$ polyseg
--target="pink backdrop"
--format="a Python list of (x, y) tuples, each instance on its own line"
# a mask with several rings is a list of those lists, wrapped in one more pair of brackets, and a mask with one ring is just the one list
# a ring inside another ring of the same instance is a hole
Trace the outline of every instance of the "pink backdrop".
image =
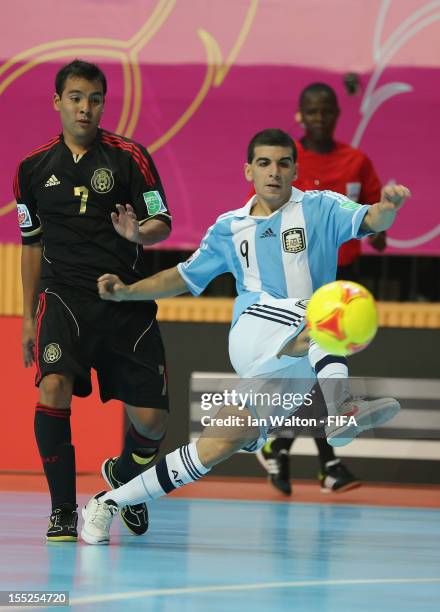
[[(0, 203), (0, 242), (19, 242), (11, 185), (17, 163), (23, 155), (59, 132), (58, 117), (51, 107), (54, 74), (60, 65), (76, 57), (97, 61), (106, 71), (110, 88), (102, 126), (132, 137), (150, 148), (160, 172), (174, 217), (173, 236), (163, 245), (169, 248), (193, 248), (219, 213), (240, 205), (249, 190), (242, 171), (247, 143), (253, 133), (266, 127), (279, 127), (300, 135), (293, 118), (300, 89), (312, 81), (323, 80), (336, 88), (342, 108), (337, 137), (360, 147), (371, 157), (383, 182), (394, 180), (407, 184), (414, 194), (390, 232), (390, 253), (440, 254), (440, 226), (436, 191), (438, 167), (439, 118), (440, 3), (417, 0), (335, 0), (326, 3), (321, 0), (131, 0), (77, 0), (73, 4), (64, 0), (17, 0), (2, 7), (2, 35), (0, 39), (0, 109), (2, 120)], [(343, 91), (342, 75), (352, 70), (361, 76), (361, 94), (351, 97)]]

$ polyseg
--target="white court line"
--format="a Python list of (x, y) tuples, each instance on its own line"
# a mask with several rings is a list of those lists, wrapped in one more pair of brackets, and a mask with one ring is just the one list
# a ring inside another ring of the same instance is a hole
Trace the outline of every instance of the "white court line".
[(379, 579), (315, 580), (241, 584), (231, 585), (218, 585), (161, 589), (152, 589), (120, 593), (98, 595), (74, 598), (70, 600), (70, 605), (81, 605), (91, 603), (154, 597), (223, 592), (263, 590), (268, 589), (317, 587), (326, 586), (346, 586), (384, 584), (423, 584), (436, 583), (440, 584), (440, 577), (436, 578), (401, 578)]

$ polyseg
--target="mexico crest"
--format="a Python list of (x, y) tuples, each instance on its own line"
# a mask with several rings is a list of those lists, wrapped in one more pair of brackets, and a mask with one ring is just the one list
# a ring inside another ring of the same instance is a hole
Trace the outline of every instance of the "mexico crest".
[(114, 179), (112, 173), (109, 169), (101, 168), (94, 171), (91, 181), (91, 185), (95, 192), (103, 194), (103, 193), (107, 193), (113, 188), (114, 184)]
[(49, 364), (57, 362), (60, 358), (62, 354), (61, 348), (60, 348), (59, 344), (55, 343), (51, 343), (46, 346), (44, 350), (43, 357), (44, 361)]
[(306, 246), (305, 234), (303, 228), (290, 228), (282, 233), (283, 251), (290, 253), (297, 253), (305, 250)]

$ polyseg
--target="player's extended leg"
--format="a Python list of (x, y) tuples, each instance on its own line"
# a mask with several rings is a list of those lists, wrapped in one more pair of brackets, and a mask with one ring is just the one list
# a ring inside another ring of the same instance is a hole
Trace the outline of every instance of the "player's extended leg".
[(394, 417), (400, 409), (400, 404), (396, 399), (388, 397), (370, 400), (363, 398), (355, 398), (350, 395), (347, 360), (343, 357), (331, 355), (323, 350), (316, 343), (311, 342), (308, 355), (310, 363), (314, 369), (326, 404), (328, 415), (328, 423), (325, 428), (328, 443), (333, 446), (341, 446), (349, 443), (362, 432), (379, 426)]
[[(324, 400), (327, 406), (328, 413), (335, 415), (338, 407), (349, 398), (348, 379), (348, 368), (345, 358), (336, 357), (324, 352), (315, 343), (311, 343), (306, 329), (285, 344), (277, 356), (300, 357), (308, 353), (310, 362), (316, 373), (321, 388), (325, 393)], [(294, 441), (294, 437), (286, 438), (281, 437), (269, 440), (257, 454), (258, 459), (268, 473), (270, 481), (275, 488), (287, 495), (291, 495), (290, 470), (290, 449)], [(321, 436), (315, 439), (319, 454), (321, 469), (319, 476), (322, 491), (347, 490), (360, 484), (335, 455), (333, 450), (325, 438), (324, 427)], [(338, 378), (339, 386), (334, 380)]]
[[(333, 446), (339, 446), (346, 445), (362, 432), (379, 426), (394, 417), (400, 409), (400, 404), (396, 399), (388, 397), (377, 399), (355, 398), (351, 396), (349, 386), (347, 360), (343, 357), (331, 355), (322, 349), (314, 342), (310, 342), (308, 350), (308, 357), (310, 364), (314, 370), (326, 404), (329, 419), (325, 431), (328, 443)], [(304, 347), (308, 342), (307, 329), (291, 339), (280, 352), (278, 356), (287, 355), (293, 357), (297, 357), (305, 354)], [(353, 422), (349, 419), (354, 416)]]
[(73, 385), (73, 376), (57, 374), (48, 374), (42, 379), (39, 386), (39, 402), (37, 403), (34, 422), (35, 435), (51, 496), (52, 508), (49, 526), (47, 532), (47, 539), (54, 541), (77, 541), (77, 525), (75, 471), (75, 450), (71, 442), (70, 409)]
[(109, 530), (113, 517), (122, 507), (156, 499), (170, 493), (176, 489), (199, 479), (210, 471), (213, 466), (221, 462), (259, 438), (261, 429), (247, 425), (247, 419), (251, 416), (249, 411), (229, 406), (221, 409), (215, 418), (237, 417), (237, 426), (210, 426), (205, 428), (198, 442), (185, 445), (168, 454), (155, 465), (116, 490), (97, 495), (91, 499), (83, 510), (84, 525), (81, 534), (82, 538), (89, 544), (107, 544), (109, 540)]
[[(168, 413), (165, 409), (135, 407), (125, 404), (126, 413), (131, 423), (126, 432), (123, 449), (121, 455), (105, 460), (102, 466), (102, 474), (107, 483), (114, 489), (123, 485), (147, 469), (157, 457), (161, 443), (165, 435), (168, 417)], [(133, 505), (128, 505), (121, 510), (121, 518), (129, 530), (136, 535), (143, 535), (148, 530), (148, 510), (145, 503)]]
[(222, 462), (260, 437), (260, 429), (247, 424), (251, 414), (248, 409), (239, 409), (233, 406), (224, 406), (217, 414), (215, 418), (220, 420), (231, 417), (232, 422), (236, 421), (236, 425), (211, 425), (205, 428), (196, 444), (199, 459), (205, 467), (209, 470), (215, 465)]

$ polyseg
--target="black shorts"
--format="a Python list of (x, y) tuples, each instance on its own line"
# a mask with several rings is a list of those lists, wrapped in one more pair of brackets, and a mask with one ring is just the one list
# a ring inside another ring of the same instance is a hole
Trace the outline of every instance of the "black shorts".
[(70, 374), (74, 376), (74, 396), (85, 397), (91, 393), (91, 367), (97, 371), (101, 401), (105, 402), (111, 399), (117, 399), (134, 406), (168, 409), (168, 398), (164, 349), (158, 325), (155, 317), (157, 308), (153, 302), (107, 302), (61, 288), (48, 288), (40, 294), (37, 316), (37, 334), (35, 354), (37, 370), (36, 385), (48, 374)]

